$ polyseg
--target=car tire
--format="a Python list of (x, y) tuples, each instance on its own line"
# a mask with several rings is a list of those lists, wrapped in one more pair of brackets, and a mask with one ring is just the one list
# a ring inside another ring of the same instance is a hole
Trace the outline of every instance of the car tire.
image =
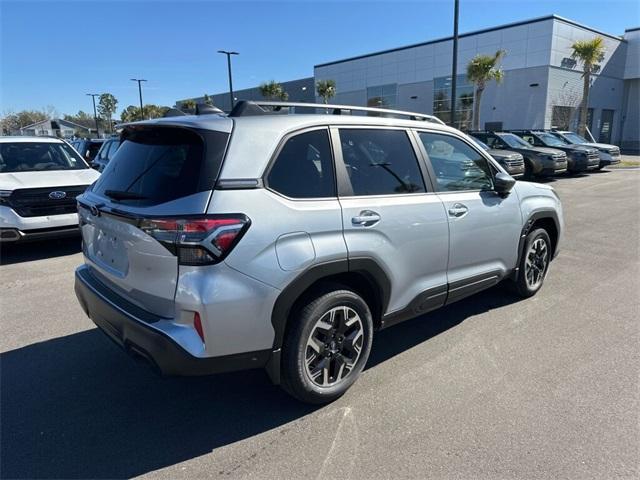
[(531, 297), (537, 293), (543, 285), (549, 266), (552, 256), (552, 244), (549, 236), (546, 230), (541, 227), (530, 232), (526, 237), (521, 257), (519, 261), (519, 272), (517, 278), (512, 284), (516, 293), (525, 298)]
[(282, 387), (292, 396), (305, 403), (318, 404), (328, 403), (342, 396), (358, 378), (366, 363), (370, 352), (373, 338), (373, 322), (371, 312), (366, 302), (356, 293), (338, 286), (327, 289), (305, 301), (292, 315), (290, 328), (285, 338), (282, 351)]

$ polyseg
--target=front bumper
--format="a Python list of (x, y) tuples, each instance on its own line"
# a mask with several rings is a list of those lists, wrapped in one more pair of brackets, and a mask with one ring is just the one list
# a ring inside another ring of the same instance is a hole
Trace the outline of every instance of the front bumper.
[(37, 240), (74, 236), (79, 234), (78, 221), (77, 213), (32, 217), (22, 217), (16, 213), (13, 209), (7, 206), (0, 206), (0, 242), (11, 242)]
[(576, 158), (572, 158), (569, 163), (569, 170), (572, 172), (581, 172), (593, 170), (597, 169), (599, 165), (600, 161), (599, 157), (590, 158), (582, 157), (578, 157)]
[(600, 168), (607, 166), (614, 165), (620, 163), (621, 160), (620, 153), (612, 155), (604, 152), (600, 152), (600, 156), (599, 167)]
[(509, 175), (516, 179), (524, 177), (525, 173), (525, 169), (524, 164), (523, 164), (519, 166), (512, 166), (504, 164), (503, 163), (503, 167)]
[(133, 356), (145, 360), (161, 373), (165, 375), (197, 376), (232, 371), (263, 367), (267, 364), (272, 350), (257, 351), (216, 357), (197, 357), (192, 355), (167, 333), (158, 327), (166, 319), (143, 310), (124, 299), (107, 287), (94, 275), (87, 266), (83, 265), (76, 270), (75, 279), (75, 289), (76, 295), (84, 311), (103, 332), (120, 347)]

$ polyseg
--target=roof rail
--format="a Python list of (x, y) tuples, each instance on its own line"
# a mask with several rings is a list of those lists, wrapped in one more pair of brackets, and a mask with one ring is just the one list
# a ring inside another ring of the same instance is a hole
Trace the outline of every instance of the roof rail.
[(259, 107), (271, 107), (273, 112), (278, 112), (285, 108), (308, 108), (325, 110), (325, 113), (329, 113), (329, 109), (333, 115), (340, 115), (348, 112), (350, 115), (351, 111), (374, 113), (403, 117), (407, 117), (411, 120), (425, 121), (445, 125), (444, 122), (435, 116), (421, 113), (371, 107), (364, 107), (349, 105), (319, 104), (314, 103), (294, 102), (254, 101), (239, 101), (229, 115), (231, 117), (237, 117), (267, 114), (272, 113)]

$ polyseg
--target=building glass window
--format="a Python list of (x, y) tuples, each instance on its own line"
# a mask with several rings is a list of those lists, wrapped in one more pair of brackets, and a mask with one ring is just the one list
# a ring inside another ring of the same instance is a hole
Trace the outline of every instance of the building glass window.
[[(472, 120), (472, 112), (474, 96), (474, 85), (466, 79), (466, 75), (462, 74), (457, 76), (456, 96), (456, 123), (455, 127), (459, 129), (470, 129)], [(451, 86), (452, 76), (440, 77), (434, 79), (434, 90), (433, 111), (435, 115), (449, 125), (451, 124)]]
[(395, 108), (397, 104), (397, 84), (384, 85), (367, 87), (367, 107), (388, 108)]

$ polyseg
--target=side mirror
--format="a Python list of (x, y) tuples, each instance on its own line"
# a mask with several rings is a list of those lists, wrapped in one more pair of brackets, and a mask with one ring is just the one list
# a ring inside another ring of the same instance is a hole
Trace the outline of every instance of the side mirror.
[(499, 195), (504, 196), (508, 195), (515, 184), (516, 180), (512, 177), (506, 173), (500, 172), (495, 175), (494, 180), (494, 189)]

